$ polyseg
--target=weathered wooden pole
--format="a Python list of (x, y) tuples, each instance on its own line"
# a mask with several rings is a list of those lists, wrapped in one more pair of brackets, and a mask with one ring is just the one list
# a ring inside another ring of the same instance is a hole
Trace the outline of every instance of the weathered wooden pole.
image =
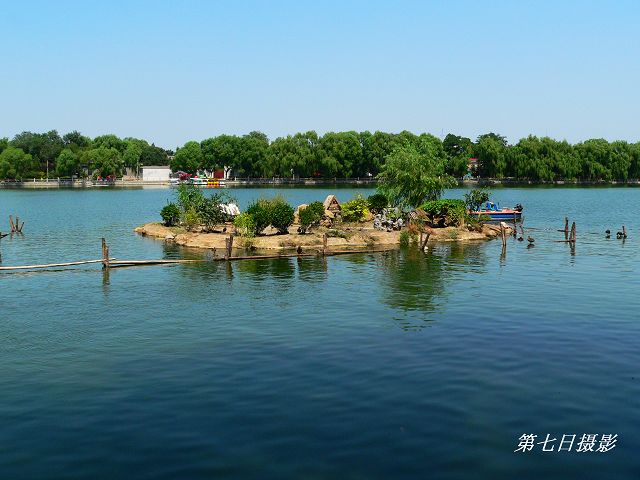
[(102, 259), (103, 269), (108, 269), (109, 267), (109, 249), (106, 243), (105, 237), (101, 239), (102, 243)]
[(623, 239), (626, 239), (627, 237), (627, 233), (626, 228), (623, 224), (622, 229), (623, 235)]
[(569, 221), (568, 217), (565, 217), (565, 226), (564, 228), (565, 240), (568, 240), (569, 230)]
[(517, 217), (516, 212), (514, 212), (513, 217), (513, 237), (516, 238), (517, 236)]
[(577, 223), (573, 222), (571, 228), (571, 230), (569, 240), (571, 242), (575, 242), (576, 240), (576, 224)]
[(228, 238), (227, 253), (227, 258), (230, 258), (232, 255), (232, 251), (234, 238), (234, 234), (230, 234)]
[(12, 215), (9, 215), (10, 228), (11, 232), (12, 233), (16, 231), (15, 228), (15, 224), (14, 224)]
[(428, 241), (430, 237), (430, 232), (426, 232), (424, 240), (421, 244), (421, 250), (423, 251), (426, 249)]
[(327, 244), (327, 235), (326, 233), (327, 232), (323, 233), (323, 248), (322, 252), (323, 256), (326, 254)]

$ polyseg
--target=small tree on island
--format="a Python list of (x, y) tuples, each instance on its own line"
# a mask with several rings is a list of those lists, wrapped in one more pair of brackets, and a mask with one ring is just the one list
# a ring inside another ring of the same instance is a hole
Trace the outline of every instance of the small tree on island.
[(455, 179), (445, 173), (445, 157), (441, 154), (442, 146), (439, 150), (434, 142), (423, 142), (419, 149), (412, 145), (407, 144), (396, 149), (386, 157), (386, 161), (377, 177), (379, 181), (378, 190), (387, 197), (393, 206), (416, 208), (428, 201), (439, 200), (445, 188), (454, 187), (457, 183)]
[(481, 187), (480, 189), (474, 189), (464, 194), (464, 199), (466, 208), (470, 211), (477, 211), (485, 201), (486, 203), (490, 198), (490, 193)]

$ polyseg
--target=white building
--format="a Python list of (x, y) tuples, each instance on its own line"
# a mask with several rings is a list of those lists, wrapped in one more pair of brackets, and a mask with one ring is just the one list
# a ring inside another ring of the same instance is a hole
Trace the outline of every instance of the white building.
[(142, 166), (142, 180), (146, 182), (168, 182), (169, 180), (171, 171), (169, 166)]

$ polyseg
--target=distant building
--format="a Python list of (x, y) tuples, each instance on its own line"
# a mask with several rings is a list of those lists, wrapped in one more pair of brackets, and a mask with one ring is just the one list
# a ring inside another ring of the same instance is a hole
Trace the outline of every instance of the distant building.
[(142, 166), (142, 180), (150, 182), (168, 182), (169, 180), (171, 171), (169, 166)]
[(469, 158), (468, 167), (468, 172), (474, 175), (477, 173), (478, 165), (478, 159), (476, 158)]

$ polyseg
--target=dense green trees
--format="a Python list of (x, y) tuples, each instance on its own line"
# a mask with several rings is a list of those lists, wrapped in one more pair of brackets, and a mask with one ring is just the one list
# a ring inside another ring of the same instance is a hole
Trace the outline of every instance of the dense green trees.
[[(91, 139), (74, 130), (62, 136), (53, 130), (45, 133), (22, 132), (11, 139), (0, 138), (0, 153), (12, 149), (4, 158), (4, 166), (0, 172), (0, 178), (41, 178), (47, 176), (100, 176), (139, 172), (143, 165), (171, 165), (172, 169), (195, 173), (202, 170), (211, 171), (226, 168), (234, 177), (283, 178), (364, 178), (377, 176), (390, 158), (397, 159), (397, 153), (424, 155), (436, 159), (444, 169), (443, 173), (458, 178), (470, 173), (485, 178), (511, 178), (536, 182), (561, 180), (598, 181), (622, 181), (640, 179), (640, 143), (591, 139), (574, 145), (547, 137), (528, 136), (510, 145), (505, 137), (493, 132), (481, 135), (475, 140), (450, 133), (442, 140), (429, 134), (370, 132), (329, 132), (323, 135), (308, 131), (269, 140), (264, 133), (255, 131), (245, 135), (220, 135), (199, 141), (189, 141), (174, 153), (137, 138), (120, 138), (112, 133)], [(478, 159), (478, 172), (469, 172), (469, 158)]]
[(63, 177), (78, 176), (121, 176), (125, 171), (125, 167), (136, 173), (141, 165), (168, 165), (170, 152), (150, 144), (144, 140), (129, 138), (122, 139), (112, 134), (99, 136), (92, 140), (77, 131), (70, 132), (61, 137), (56, 130), (44, 133), (23, 132), (16, 135), (11, 140), (4, 138), (0, 139), (0, 154), (8, 150), (3, 158), (0, 170), (0, 179), (12, 179), (39, 178), (57, 176)]
[(420, 140), (418, 147), (409, 143), (397, 148), (387, 157), (386, 161), (377, 177), (380, 183), (379, 189), (389, 200), (393, 206), (417, 208), (426, 201), (438, 200), (444, 189), (455, 185), (454, 178), (445, 174), (445, 159), (441, 142), (436, 137), (428, 136)]

